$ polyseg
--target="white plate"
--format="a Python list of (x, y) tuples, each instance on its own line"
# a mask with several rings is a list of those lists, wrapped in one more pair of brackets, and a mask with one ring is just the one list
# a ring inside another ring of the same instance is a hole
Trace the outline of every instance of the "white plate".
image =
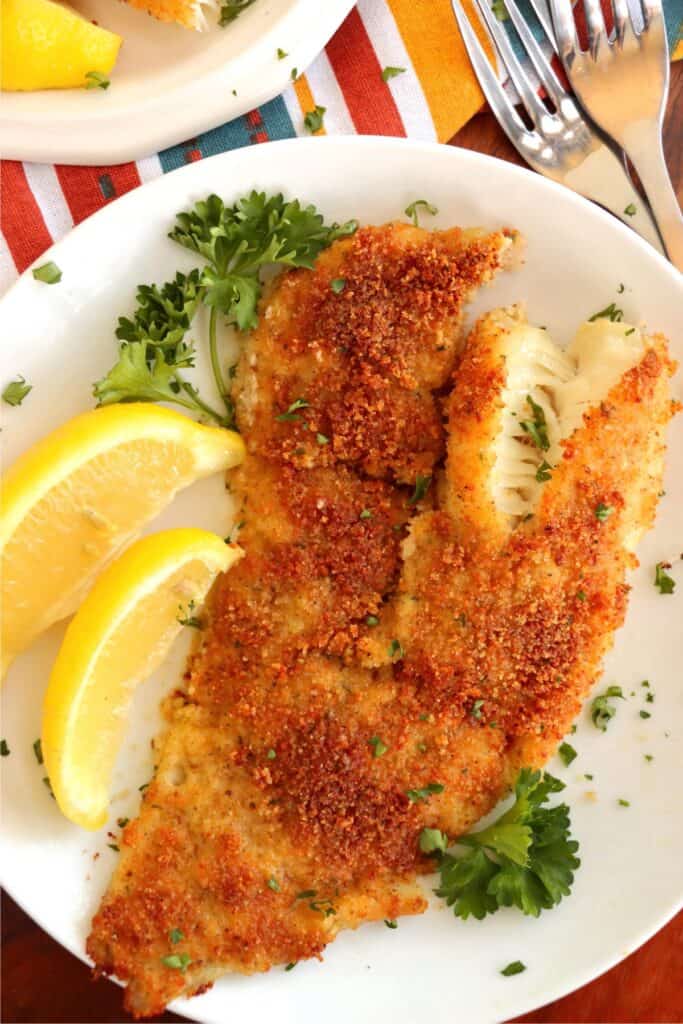
[[(654, 529), (640, 546), (641, 568), (635, 573), (627, 624), (619, 633), (602, 683), (619, 683), (628, 695), (604, 735), (583, 715), (572, 742), (580, 755), (571, 767), (551, 766), (565, 781), (582, 862), (571, 897), (536, 921), (505, 910), (482, 922), (460, 922), (442, 907), (415, 919), (402, 919), (396, 932), (375, 924), (338, 937), (322, 962), (305, 963), (289, 974), (277, 968), (265, 976), (225, 978), (201, 998), (176, 1004), (176, 1010), (207, 1023), (232, 1019), (279, 1020), (281, 1024), (389, 1020), (397, 1024), (496, 1021), (527, 1011), (580, 986), (634, 950), (675, 912), (681, 900), (680, 850), (683, 845), (683, 817), (679, 789), (683, 704), (681, 686), (683, 573), (675, 566), (679, 584), (674, 596), (661, 596), (652, 584), (654, 563), (680, 553), (680, 510), (683, 505), (683, 415), (671, 429), (665, 496)], [(176, 212), (214, 189), (230, 200), (256, 186), (315, 202), (328, 218), (379, 222), (399, 216), (409, 201), (425, 197), (440, 208), (433, 225), (516, 225), (529, 239), (525, 268), (503, 276), (478, 298), (477, 309), (526, 298), (532, 320), (547, 325), (560, 341), (567, 341), (580, 320), (616, 299), (630, 318), (670, 334), (680, 359), (681, 284), (676, 272), (627, 228), (572, 193), (526, 171), (468, 151), (383, 139), (330, 138), (292, 141), (236, 151), (188, 166), (129, 194), (86, 221), (40, 260), (53, 259), (64, 272), (60, 285), (46, 287), (25, 274), (0, 305), (3, 344), (1, 385), (19, 371), (35, 386), (21, 408), (6, 410), (2, 442), (8, 460), (64, 419), (92, 405), (89, 385), (113, 363), (115, 317), (132, 309), (135, 285), (152, 280), (163, 281), (191, 260), (165, 236)], [(3, 874), (9, 893), (52, 935), (81, 958), (90, 918), (116, 861), (104, 834), (88, 835), (62, 819), (44, 787), (30, 747), (39, 733), (41, 694), (61, 630), (57, 628), (14, 665), (3, 691), (4, 729), (12, 752), (4, 762)], [(128, 741), (117, 769), (112, 819), (135, 812), (138, 786), (149, 777), (152, 762), (148, 742), (156, 727), (158, 697), (177, 677), (183, 658), (178, 650), (174, 661), (138, 693)], [(220, 478), (186, 491), (153, 527), (197, 524), (225, 531), (229, 515)], [(516, 958), (529, 965), (525, 973), (505, 979), (497, 972)], [(645, 705), (641, 679), (650, 679), (656, 702)], [(638, 717), (642, 707), (653, 713), (648, 721)]]
[[(124, 41), (108, 91), (77, 89), (1, 94), (0, 131), (5, 159), (86, 165), (113, 164), (140, 158), (193, 137), (254, 109), (282, 92), (290, 82), (291, 69), (305, 70), (331, 37), (353, 6), (354, 0), (258, 0), (227, 27), (218, 27), (216, 11), (206, 11), (210, 27), (202, 33), (162, 23), (118, 0), (75, 0), (74, 6), (88, 18), (122, 36)], [(287, 59), (277, 60), (278, 47), (288, 53)]]

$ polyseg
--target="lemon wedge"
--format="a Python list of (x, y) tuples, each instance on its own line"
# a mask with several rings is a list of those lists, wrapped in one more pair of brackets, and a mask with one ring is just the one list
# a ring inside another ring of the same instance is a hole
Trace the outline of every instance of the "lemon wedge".
[(157, 405), (140, 403), (99, 408), (70, 420), (27, 451), (7, 472), (0, 496), (0, 598), (3, 613), (0, 640), (4, 667), (44, 629), (75, 611), (99, 572), (171, 501), (177, 491), (200, 478), (235, 465), (244, 458), (244, 443), (236, 432), (201, 425), (180, 414)]
[(10, 91), (25, 91), (86, 86), (86, 74), (94, 71), (106, 76), (114, 66), (122, 40), (119, 36), (92, 23), (73, 10), (52, 0), (2, 0), (0, 30), (1, 88)]
[(101, 575), (68, 627), (49, 680), (43, 709), (42, 750), (48, 775), (57, 804), (68, 819), (85, 828), (98, 829), (106, 822), (110, 782), (135, 687), (161, 664), (178, 632), (191, 620), (196, 621), (197, 611), (216, 576), (230, 567), (243, 554), (239, 548), (206, 531), (197, 529), (175, 529), (148, 536), (135, 543)]

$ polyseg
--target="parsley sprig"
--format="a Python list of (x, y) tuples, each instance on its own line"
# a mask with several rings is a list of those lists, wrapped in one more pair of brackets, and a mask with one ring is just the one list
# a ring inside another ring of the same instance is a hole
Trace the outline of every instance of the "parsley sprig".
[[(256, 307), (261, 294), (261, 271), (270, 265), (311, 268), (320, 252), (338, 238), (355, 233), (357, 222), (327, 225), (314, 206), (303, 206), (298, 200), (286, 201), (281, 194), (269, 196), (253, 191), (229, 207), (215, 194), (197, 203), (191, 210), (179, 213), (169, 238), (201, 258), (203, 265), (187, 274), (178, 272), (173, 280), (162, 285), (139, 285), (137, 293), (137, 306), (132, 317), (121, 317), (115, 334), (121, 342), (118, 361), (105, 377), (94, 385), (94, 393), (100, 405), (133, 401), (163, 401), (178, 404), (225, 426), (232, 425), (233, 410), (218, 351), (217, 323), (219, 313), (242, 332), (257, 325)], [(221, 413), (207, 404), (180, 371), (194, 366), (196, 351), (193, 343), (184, 339), (201, 304), (209, 306), (209, 353), (213, 373), (225, 410)]]
[(564, 784), (549, 774), (523, 767), (515, 784), (516, 799), (512, 807), (487, 828), (458, 839), (458, 843), (470, 848), (463, 857), (445, 853), (449, 839), (437, 829), (424, 829), (421, 838), (421, 849), (437, 858), (441, 883), (436, 892), (453, 908), (455, 915), (464, 919), (470, 916), (480, 919), (504, 906), (516, 906), (525, 914), (535, 916), (559, 903), (570, 892), (575, 872), (581, 863), (577, 857), (578, 843), (570, 837), (569, 809), (565, 803), (550, 807), (545, 806), (550, 796), (564, 789)]

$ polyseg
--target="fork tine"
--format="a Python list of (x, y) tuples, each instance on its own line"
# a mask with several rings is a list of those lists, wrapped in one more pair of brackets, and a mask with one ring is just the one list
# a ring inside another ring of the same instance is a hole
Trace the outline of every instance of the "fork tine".
[(513, 84), (534, 125), (542, 118), (552, 117), (531, 86), (526, 74), (512, 48), (506, 30), (491, 11), (488, 5), (488, 0), (475, 0), (477, 8), (483, 17)]
[(661, 0), (640, 0), (640, 4), (642, 9), (645, 29), (649, 28), (652, 23), (662, 18), (662, 7)]
[(506, 0), (506, 7), (514, 26), (525, 49), (544, 88), (558, 108), (562, 100), (566, 98), (567, 94), (530, 30), (525, 20), (522, 16), (514, 0)]
[(615, 34), (618, 44), (622, 45), (628, 26), (632, 24), (628, 7), (626, 0), (612, 0), (612, 5), (614, 13)]
[(477, 79), (494, 114), (510, 139), (515, 144), (520, 135), (527, 133), (526, 127), (508, 99), (496, 75), (491, 66), (484, 50), (469, 22), (459, 0), (452, 0), (452, 7), (466, 49)]
[(580, 53), (580, 48), (570, 0), (549, 0), (552, 19), (559, 54), (563, 62), (571, 64)]
[(547, 0), (530, 0), (530, 4), (548, 40), (555, 51), (557, 50), (557, 46), (550, 16)]
[(597, 57), (598, 51), (607, 44), (607, 32), (600, 2), (600, 0), (583, 0), (588, 34), (589, 48), (594, 58)]

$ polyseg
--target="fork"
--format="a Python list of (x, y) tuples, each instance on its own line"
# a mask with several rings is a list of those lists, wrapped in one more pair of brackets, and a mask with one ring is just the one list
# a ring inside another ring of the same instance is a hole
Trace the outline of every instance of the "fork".
[[(513, 50), (506, 31), (489, 8), (487, 0), (475, 0), (533, 126), (529, 130), (506, 95), (461, 5), (461, 0), (452, 0), (452, 6), (470, 61), (491, 109), (513, 145), (532, 168), (555, 181), (565, 185), (609, 210), (661, 252), (662, 245), (646, 205), (634, 188), (621, 162), (590, 125), (560, 82), (513, 0), (506, 0), (506, 9), (540, 81), (555, 109), (552, 113), (539, 97)], [(555, 42), (551, 29), (536, 0), (531, 0), (541, 25), (554, 50)]]
[(594, 122), (626, 152), (637, 172), (648, 199), (670, 260), (679, 270), (683, 270), (683, 220), (667, 169), (662, 146), (662, 125), (669, 85), (669, 56), (661, 0), (638, 0), (643, 19), (642, 31), (638, 30), (626, 0), (612, 0), (615, 28), (609, 38), (599, 0), (584, 0), (589, 47), (587, 51), (580, 50), (570, 0), (549, 0), (561, 59), (574, 92)]

